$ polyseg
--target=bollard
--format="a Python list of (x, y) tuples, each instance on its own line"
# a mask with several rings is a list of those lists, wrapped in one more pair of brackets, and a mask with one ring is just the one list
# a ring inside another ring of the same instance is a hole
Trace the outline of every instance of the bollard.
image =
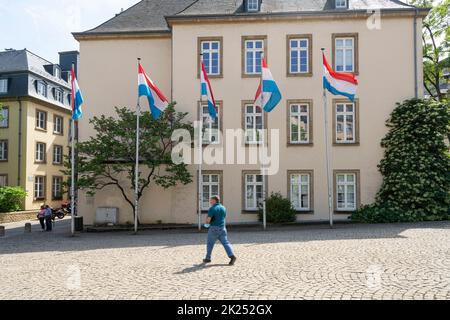
[(0, 237), (4, 237), (5, 235), (5, 227), (4, 226), (0, 226)]
[(25, 226), (25, 233), (31, 233), (31, 223), (26, 223)]

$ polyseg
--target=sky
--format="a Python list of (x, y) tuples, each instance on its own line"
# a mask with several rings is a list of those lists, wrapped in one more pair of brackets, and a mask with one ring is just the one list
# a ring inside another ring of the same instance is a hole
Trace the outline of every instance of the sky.
[(79, 49), (78, 43), (70, 33), (91, 29), (108, 20), (123, 9), (127, 9), (140, 0), (0, 0), (0, 52), (7, 48), (20, 49), (27, 49), (52, 62), (58, 63), (58, 52)]

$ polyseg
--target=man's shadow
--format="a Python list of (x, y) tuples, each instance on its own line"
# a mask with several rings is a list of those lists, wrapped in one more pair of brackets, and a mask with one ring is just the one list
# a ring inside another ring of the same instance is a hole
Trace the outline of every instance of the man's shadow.
[(209, 264), (204, 263), (196, 265), (186, 268), (181, 271), (174, 273), (178, 275), (181, 274), (192, 273), (200, 271), (206, 269), (216, 267), (230, 267), (230, 265), (228, 264)]

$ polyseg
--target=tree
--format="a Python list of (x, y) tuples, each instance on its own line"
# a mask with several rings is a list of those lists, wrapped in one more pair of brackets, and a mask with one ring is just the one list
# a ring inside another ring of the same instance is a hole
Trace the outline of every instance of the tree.
[[(86, 190), (88, 194), (93, 195), (98, 191), (110, 187), (118, 189), (123, 198), (131, 207), (135, 215), (134, 191), (136, 154), (136, 113), (127, 108), (115, 108), (118, 118), (100, 116), (89, 120), (97, 134), (88, 140), (77, 144), (77, 168), (78, 178), (77, 186), (82, 190)], [(192, 124), (183, 122), (187, 113), (176, 112), (172, 103), (160, 119), (155, 120), (149, 112), (142, 112), (140, 119), (141, 128), (140, 133), (140, 171), (139, 178), (140, 186), (138, 194), (140, 200), (144, 193), (153, 183), (167, 189), (175, 186), (179, 183), (188, 184), (192, 182), (192, 177), (185, 164), (174, 165), (171, 158), (171, 151), (174, 144), (171, 139), (173, 131), (179, 129), (185, 129), (192, 132)], [(66, 158), (65, 174), (70, 175), (70, 159)]]
[(371, 222), (401, 222), (448, 219), (450, 214), (450, 156), (444, 141), (450, 120), (450, 112), (445, 104), (432, 100), (412, 99), (399, 104), (392, 114), (386, 125), (391, 128), (382, 142), (382, 146), (385, 150), (385, 154), (379, 166), (383, 179), (381, 188), (377, 195), (375, 204), (361, 208), (351, 219), (358, 221)]
[(444, 70), (450, 68), (450, 61), (449, 57), (450, 47), (450, 0), (414, 0), (413, 4), (420, 7), (432, 7), (431, 11), (423, 22), (423, 33), (422, 37), (423, 41), (424, 71), (424, 85), (428, 94), (436, 100), (441, 101), (447, 100), (448, 96), (442, 90), (442, 86), (444, 79)]

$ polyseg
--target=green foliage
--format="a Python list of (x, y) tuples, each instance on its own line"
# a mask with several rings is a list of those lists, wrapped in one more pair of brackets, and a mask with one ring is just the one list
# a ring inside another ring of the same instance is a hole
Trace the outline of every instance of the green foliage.
[(26, 192), (22, 188), (18, 187), (0, 187), (0, 212), (4, 213), (9, 212), (20, 211), (23, 207), (23, 201), (26, 196)]
[[(108, 187), (116, 188), (122, 195), (125, 201), (134, 209), (134, 192), (136, 153), (136, 125), (137, 120), (136, 113), (128, 108), (116, 108), (117, 117), (94, 117), (90, 121), (96, 134), (88, 140), (77, 144), (77, 168), (78, 178), (77, 182), (78, 188), (86, 190), (89, 194), (93, 194)], [(139, 199), (143, 196), (144, 191), (153, 183), (166, 189), (175, 186), (179, 183), (188, 184), (192, 182), (192, 177), (185, 164), (177, 165), (172, 162), (171, 153), (174, 143), (171, 139), (173, 131), (179, 129), (193, 131), (192, 124), (183, 122), (187, 113), (176, 112), (172, 103), (163, 115), (156, 121), (149, 112), (142, 112), (140, 118), (140, 166), (139, 183), (140, 187), (138, 195)], [(70, 175), (70, 159), (66, 157), (65, 168), (65, 174)]]
[(433, 100), (411, 99), (396, 107), (386, 125), (391, 129), (382, 141), (382, 146), (385, 150), (385, 154), (379, 166), (380, 171), (384, 179), (380, 190), (377, 195), (375, 204), (364, 207), (352, 216), (353, 221), (370, 222), (402, 222), (439, 220), (448, 219), (450, 212), (450, 157), (444, 141), (447, 134), (450, 121), (450, 111), (448, 106)]
[[(294, 222), (296, 219), (296, 213), (292, 206), (290, 200), (285, 198), (279, 193), (272, 193), (271, 196), (266, 199), (266, 203), (267, 221), (269, 223), (281, 223)], [(261, 221), (263, 218), (263, 213), (262, 208), (259, 212), (259, 217)]]
[(423, 41), (424, 73), (424, 83), (427, 93), (435, 99), (441, 101), (448, 101), (449, 95), (442, 92), (441, 85), (445, 80), (443, 76), (446, 68), (450, 68), (450, 60), (449, 56), (450, 50), (450, 0), (415, 0), (412, 4), (421, 7), (432, 8), (423, 23), (423, 33), (422, 37)]

